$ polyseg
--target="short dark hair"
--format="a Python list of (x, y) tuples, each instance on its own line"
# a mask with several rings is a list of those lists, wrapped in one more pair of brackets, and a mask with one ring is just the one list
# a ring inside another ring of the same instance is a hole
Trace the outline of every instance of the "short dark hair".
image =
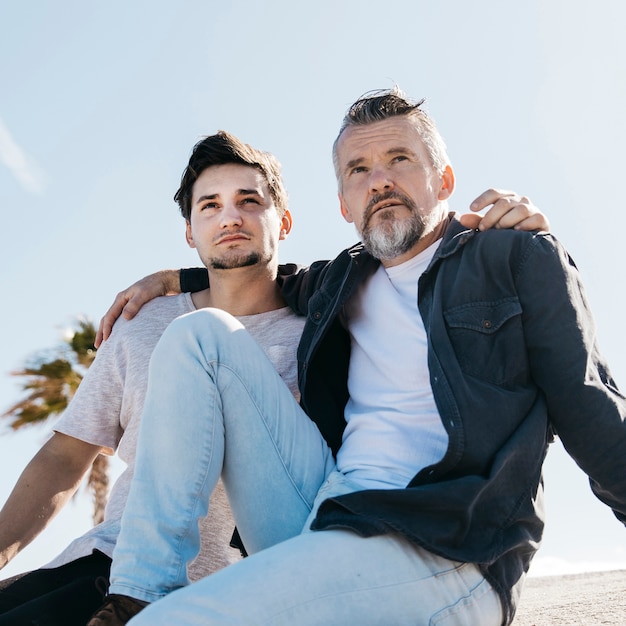
[(234, 163), (253, 167), (262, 173), (268, 185), (271, 196), (281, 218), (287, 209), (287, 194), (282, 180), (280, 163), (276, 157), (270, 153), (256, 149), (240, 140), (232, 134), (220, 130), (216, 134), (203, 138), (194, 146), (187, 166), (182, 175), (180, 186), (174, 196), (174, 200), (178, 203), (181, 213), (186, 220), (190, 220), (192, 192), (194, 184), (203, 171), (212, 166)]
[(338, 134), (333, 145), (333, 161), (338, 181), (341, 186), (340, 173), (338, 167), (337, 147), (340, 137), (347, 128), (353, 126), (366, 125), (398, 116), (408, 117), (414, 124), (420, 136), (426, 147), (433, 166), (441, 173), (449, 163), (446, 147), (433, 119), (421, 108), (426, 99), (415, 101), (408, 98), (404, 92), (396, 85), (391, 89), (370, 91), (364, 94), (351, 105), (344, 117)]

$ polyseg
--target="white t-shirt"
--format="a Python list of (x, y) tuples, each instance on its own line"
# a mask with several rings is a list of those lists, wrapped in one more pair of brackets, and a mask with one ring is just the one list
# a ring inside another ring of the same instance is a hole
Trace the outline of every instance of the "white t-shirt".
[(345, 411), (347, 425), (337, 457), (338, 469), (369, 488), (404, 488), (420, 469), (440, 460), (447, 450), (448, 437), (437, 409), (430, 384), (427, 362), (427, 337), (418, 306), (418, 280), (429, 264), (439, 244), (437, 242), (405, 263), (386, 269), (381, 265), (373, 276), (361, 286), (344, 308), (345, 319), (351, 338), (351, 354), (348, 379), (349, 399)]
[[(112, 454), (115, 450), (127, 466), (112, 488), (106, 508), (104, 521), (74, 541), (46, 567), (56, 567), (91, 553), (95, 548), (111, 557), (119, 532), (120, 521), (127, 498), (134, 468), (137, 439), (147, 386), (149, 360), (155, 346), (165, 329), (174, 318), (196, 310), (189, 294), (156, 298), (145, 305), (132, 322), (119, 318), (110, 337), (100, 348), (69, 406), (55, 426), (56, 431), (105, 448)], [(286, 308), (262, 314), (238, 318), (259, 343), (292, 391), (297, 394), (297, 366), (296, 353), (304, 321)], [(234, 524), (223, 486), (220, 480), (211, 498), (208, 516), (200, 521), (201, 551), (189, 568), (190, 580), (196, 580), (240, 559), (239, 551), (229, 546)]]

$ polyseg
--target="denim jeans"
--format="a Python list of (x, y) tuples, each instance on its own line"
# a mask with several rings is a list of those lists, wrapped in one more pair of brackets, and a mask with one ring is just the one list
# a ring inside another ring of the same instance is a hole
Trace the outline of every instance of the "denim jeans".
[[(201, 310), (175, 320), (163, 335), (151, 359), (148, 390), (139, 439), (135, 474), (113, 558), (110, 593), (119, 593), (151, 602), (130, 624), (362, 624), (410, 624), (435, 623), (500, 624), (501, 614), (499, 599), (474, 565), (453, 562), (417, 548), (399, 536), (387, 535), (365, 539), (347, 530), (311, 532), (308, 528), (314, 510), (324, 498), (361, 488), (336, 471), (333, 456), (314, 423), (304, 413), (257, 344), (234, 318), (218, 310)], [(198, 518), (206, 514), (210, 494), (221, 473), (238, 528), (250, 557), (189, 586), (185, 568), (199, 550)]]

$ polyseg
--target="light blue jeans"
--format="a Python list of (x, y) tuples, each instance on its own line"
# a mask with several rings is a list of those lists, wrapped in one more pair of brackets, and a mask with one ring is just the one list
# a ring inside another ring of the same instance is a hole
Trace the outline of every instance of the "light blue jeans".
[[(474, 565), (453, 562), (422, 550), (396, 535), (363, 538), (348, 530), (309, 531), (315, 510), (325, 498), (361, 489), (336, 470), (333, 456), (314, 423), (303, 412), (258, 345), (236, 319), (218, 310), (201, 310), (174, 321), (163, 335), (151, 359), (148, 393), (141, 426), (134, 477), (113, 559), (110, 593), (124, 594), (153, 603), (131, 620), (130, 624), (197, 625), (205, 624), (276, 625), (350, 624), (391, 626), (397, 624), (501, 624), (502, 616), (499, 598)], [(221, 474), (244, 545), (252, 556), (189, 586), (185, 568), (199, 550), (198, 518), (206, 514), (210, 494)]]

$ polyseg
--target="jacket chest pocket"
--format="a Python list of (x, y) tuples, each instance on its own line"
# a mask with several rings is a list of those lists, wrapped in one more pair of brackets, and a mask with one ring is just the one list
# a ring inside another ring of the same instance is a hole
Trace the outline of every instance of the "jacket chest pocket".
[(528, 367), (522, 322), (522, 308), (517, 297), (512, 297), (490, 302), (475, 302), (456, 306), (444, 312), (444, 316), (448, 329), (449, 338), (461, 369), (467, 374), (501, 386), (511, 386), (527, 383)]

